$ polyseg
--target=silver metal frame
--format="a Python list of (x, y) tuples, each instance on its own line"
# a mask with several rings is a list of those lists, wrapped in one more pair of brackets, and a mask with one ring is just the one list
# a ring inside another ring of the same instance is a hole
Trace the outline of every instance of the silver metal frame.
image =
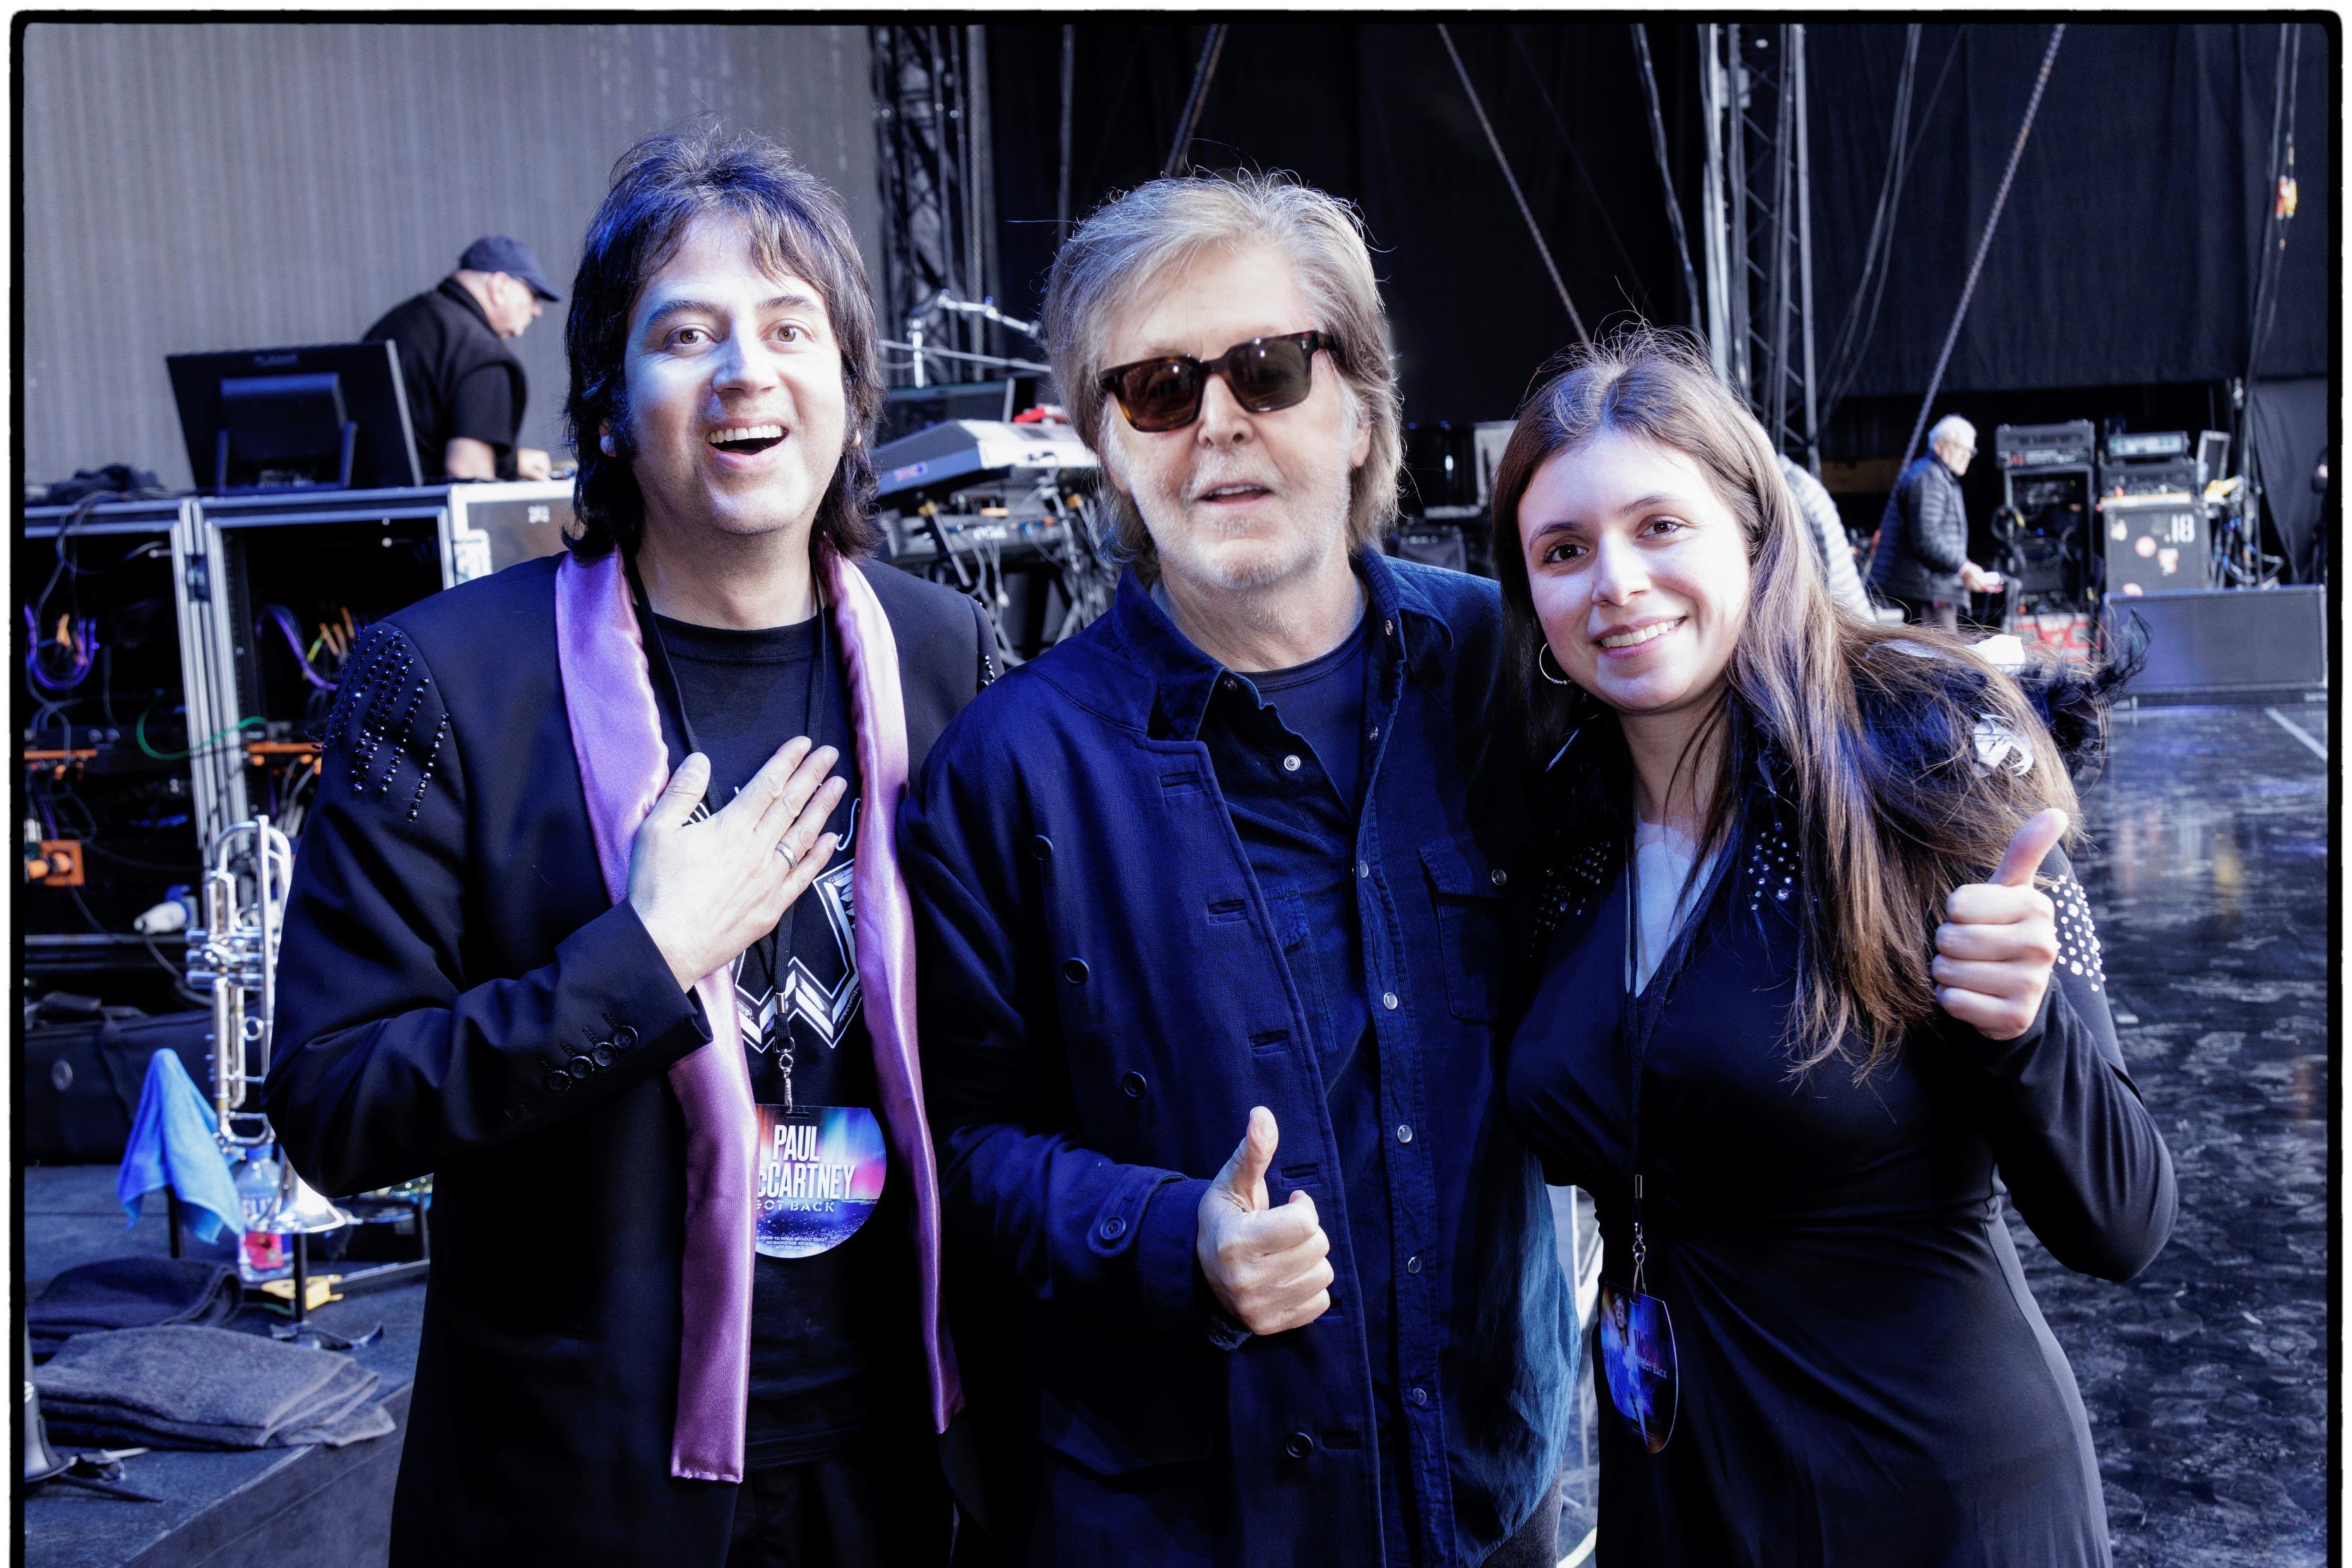
[[(75, 531), (77, 537), (157, 537), (168, 542), (182, 676), (186, 689), (188, 737), (193, 744), (215, 734), (218, 726), (211, 722), (208, 697), (215, 686), (207, 662), (211, 606), (200, 595), (209, 595), (211, 584), (204, 566), (192, 575), (189, 563), (198, 557), (192, 544), (199, 525), (195, 498), (183, 498), (101, 503)], [(201, 843), (209, 844), (219, 828), (237, 816), (217, 815), (227, 794), (222, 785), (223, 762), (217, 748), (205, 748), (189, 762), (192, 805)], [(22, 517), (26, 540), (54, 540), (71, 507), (27, 507)], [(232, 775), (242, 771), (233, 764), (225, 770)]]
[(1706, 138), (1700, 213), (1706, 259), (1706, 316), (1710, 352), (1717, 374), (1745, 397), (1777, 449), (1817, 470), (1819, 442), (1807, 117), (1806, 29), (1801, 23), (1761, 26), (1700, 24), (1700, 95)]
[[(459, 484), (345, 492), (304, 491), (103, 503), (75, 531), (80, 537), (153, 536), (168, 542), (188, 738), (196, 753), (187, 758), (192, 811), (199, 843), (209, 846), (251, 816), (243, 748), (234, 729), (246, 716), (236, 683), (236, 635), (228, 603), (229, 535), (245, 530), (307, 524), (431, 519), (436, 531), (443, 589), (509, 563), (491, 558), (488, 536), (470, 525), (467, 513), (473, 505), (522, 501), (571, 502), (571, 479)], [(37, 507), (23, 511), (23, 535), (27, 540), (54, 539), (70, 507)]]
[[(392, 489), (190, 498), (175, 564), (183, 594), (184, 673), (192, 740), (229, 732), (247, 717), (236, 680), (236, 633), (229, 605), (229, 534), (248, 530), (308, 524), (432, 519), (436, 528), (443, 587), (451, 585), (453, 561), (448, 499), (451, 486)], [(200, 842), (210, 846), (251, 815), (242, 743), (208, 747), (192, 762), (192, 788)], [(189, 595), (189, 584), (201, 580), (207, 591), (201, 600)]]
[(468, 510), (479, 505), (521, 501), (561, 503), (569, 516), (574, 493), (572, 479), (560, 479), (463, 483), (447, 487), (446, 518), (443, 531), (444, 588), (487, 575), (509, 563), (495, 560), (489, 534), (472, 526)]

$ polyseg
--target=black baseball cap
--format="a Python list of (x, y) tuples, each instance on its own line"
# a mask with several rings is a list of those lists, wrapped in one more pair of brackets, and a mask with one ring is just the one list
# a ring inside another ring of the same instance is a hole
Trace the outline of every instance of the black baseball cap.
[(472, 242), (458, 262), (460, 268), (486, 272), (502, 272), (522, 280), (542, 300), (557, 302), (561, 298), (545, 280), (532, 249), (523, 243), (506, 236), (486, 236)]

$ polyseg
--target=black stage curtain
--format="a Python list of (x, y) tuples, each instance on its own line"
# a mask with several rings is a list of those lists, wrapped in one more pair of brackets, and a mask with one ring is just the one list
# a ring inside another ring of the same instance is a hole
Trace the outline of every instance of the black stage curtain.
[[(1943, 387), (1953, 392), (2195, 381), (2244, 374), (2252, 279), (2263, 213), (2279, 23), (2156, 26), (2074, 21), (2070, 25)], [(2048, 24), (1928, 25), (1922, 34), (1912, 163), (1881, 324), (1853, 384), (1858, 394), (1924, 392), (2020, 124), (2048, 37)], [(1816, 299), (1841, 310), (1852, 294), (1883, 173), (1905, 28), (1895, 23), (1810, 27)], [(2266, 376), (2325, 374), (2334, 337), (2334, 83), (2337, 24), (2304, 23), (2296, 109), (2300, 205), (2284, 257), (2277, 324), (2260, 369)], [(1957, 43), (1950, 80), (1931, 115), (1917, 122), (1936, 75)]]
[[(2220, 25), (2074, 23), (1945, 383), (1956, 392), (2210, 381), (2242, 374), (2280, 34), (2276, 19)], [(1201, 118), (1196, 163), (1287, 168), (1361, 205), (1381, 255), (1411, 419), (1507, 418), (1535, 372), (1574, 336), (1432, 22), (1338, 26), (1243, 21), (1232, 26)], [(1593, 330), (1633, 315), (1668, 324), (1689, 321), (1625, 23), (1452, 24), (1454, 39), (1579, 309)], [(1884, 310), (1852, 389), (1856, 399), (1924, 391), (2049, 36), (2045, 23), (1936, 23), (1924, 27), (1914, 147)], [(1904, 23), (1817, 24), (1809, 27), (1817, 342), (1825, 355), (1853, 288), (1885, 163)], [(1205, 25), (1077, 23), (1073, 216), (1160, 169), (1206, 33)], [(1055, 243), (1061, 26), (1023, 24), (990, 27), (1000, 247), (1006, 295), (1034, 310)], [(2304, 23), (2296, 145), (2301, 194), (2263, 376), (2324, 374), (2335, 332), (2334, 80), (2339, 28), (2333, 17)], [(1659, 19), (1650, 28), (1679, 193), (1696, 247), (1700, 160), (1694, 24)], [(1926, 100), (1948, 52), (1951, 77), (1929, 113)]]
[(2250, 401), (2256, 458), (2267, 516), (2275, 539), (2284, 549), (2298, 580), (2312, 580), (2312, 550), (2331, 498), (2314, 484), (2315, 469), (2327, 454), (2332, 398), (2325, 377), (2259, 382)]
[[(1388, 299), (1410, 419), (1509, 418), (1533, 371), (1575, 337), (1433, 23), (1324, 25), (1244, 22), (1231, 26), (1202, 116), (1192, 158), (1198, 167), (1285, 169), (1361, 205)], [(1633, 312), (1664, 323), (1688, 321), (1626, 26), (1499, 25), (1451, 22), (1452, 33), (1587, 326)], [(1169, 151), (1207, 30), (1204, 25), (1078, 23), (1074, 123), (1073, 216), (1158, 173)], [(1007, 294), (1035, 306), (1056, 239), (1060, 26), (992, 26), (990, 29), (1001, 262)], [(1693, 151), (1677, 177), (1696, 195), (1699, 127), (1689, 27), (1657, 26), (1653, 39), (1674, 146)]]

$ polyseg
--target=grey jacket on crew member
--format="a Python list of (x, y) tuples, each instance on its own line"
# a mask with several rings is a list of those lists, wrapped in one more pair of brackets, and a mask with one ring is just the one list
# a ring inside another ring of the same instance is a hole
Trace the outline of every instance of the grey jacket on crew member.
[(1888, 517), (1881, 528), (1870, 572), (1870, 586), (1879, 594), (1922, 601), (1959, 601), (1964, 595), (1958, 574), (1967, 556), (1968, 527), (1959, 478), (1932, 451), (1914, 460), (1898, 479)]
[(1826, 584), (1833, 601), (1867, 620), (1873, 616), (1873, 606), (1855, 567), (1854, 552), (1832, 498), (1819, 479), (1791, 458), (1782, 454), (1780, 460), (1783, 476), (1800, 510), (1810, 523), (1821, 550)]

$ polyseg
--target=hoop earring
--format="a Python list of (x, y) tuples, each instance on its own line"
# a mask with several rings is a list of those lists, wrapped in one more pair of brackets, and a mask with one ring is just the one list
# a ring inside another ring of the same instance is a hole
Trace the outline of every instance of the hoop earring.
[[(1557, 659), (1552, 657), (1549, 643), (1545, 642), (1539, 645), (1536, 666), (1537, 673), (1548, 683), (1559, 687), (1570, 687), (1574, 684), (1563, 672), (1555, 676), (1551, 670), (1559, 668)], [(1546, 668), (1548, 659), (1551, 668)]]

